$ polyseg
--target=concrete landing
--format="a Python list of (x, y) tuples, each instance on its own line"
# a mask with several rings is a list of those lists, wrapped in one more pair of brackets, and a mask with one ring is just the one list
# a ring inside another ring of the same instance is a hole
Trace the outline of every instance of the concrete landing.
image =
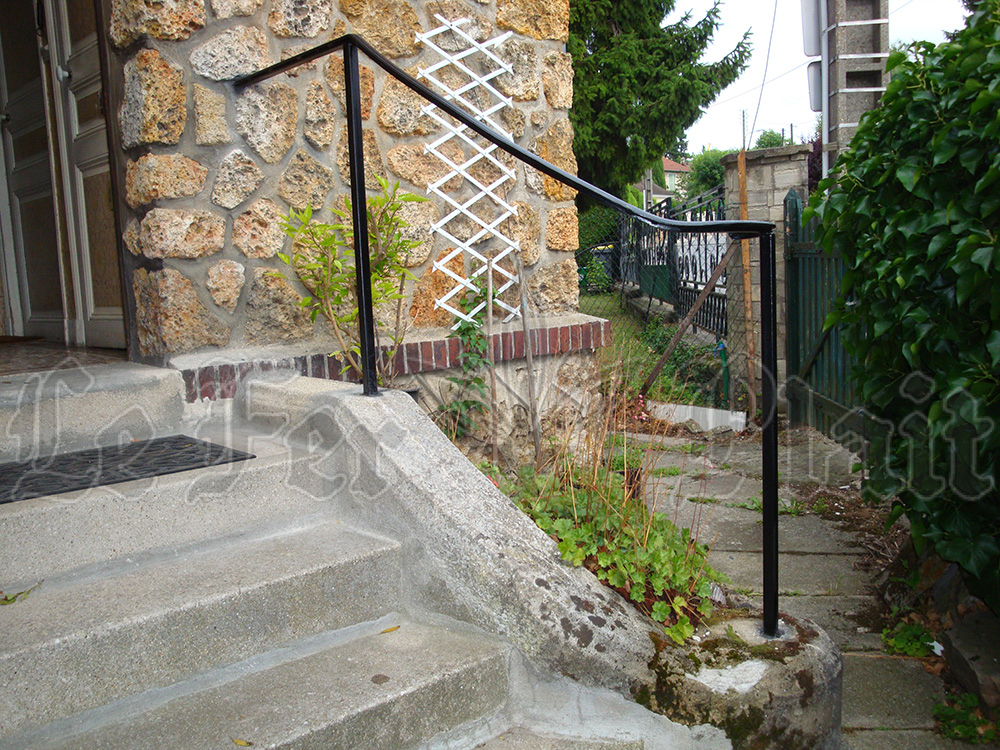
[(546, 736), (540, 735), (523, 728), (515, 728), (477, 747), (481, 750), (643, 750), (645, 744), (641, 741), (597, 740), (565, 737)]

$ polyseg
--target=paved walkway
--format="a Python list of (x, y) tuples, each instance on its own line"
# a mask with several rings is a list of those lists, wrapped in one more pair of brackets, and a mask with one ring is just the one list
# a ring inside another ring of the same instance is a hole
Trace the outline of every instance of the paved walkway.
[[(945, 695), (941, 680), (925, 671), (920, 661), (887, 655), (881, 649), (881, 624), (869, 616), (876, 606), (869, 575), (856, 567), (864, 552), (853, 533), (839, 529), (837, 523), (803, 511), (795, 501), (795, 493), (787, 483), (820, 485), (838, 488), (857, 487), (858, 478), (850, 469), (856, 458), (836, 444), (811, 431), (796, 431), (790, 445), (781, 445), (781, 503), (791, 513), (779, 516), (779, 569), (780, 611), (814, 620), (830, 634), (844, 653), (843, 730), (846, 747), (855, 750), (932, 750), (970, 747), (935, 734), (932, 708)], [(646, 496), (663, 513), (695, 531), (700, 541), (711, 545), (709, 564), (730, 577), (733, 587), (759, 601), (761, 586), (760, 442), (738, 440), (691, 449), (692, 439), (666, 438), (657, 452)]]

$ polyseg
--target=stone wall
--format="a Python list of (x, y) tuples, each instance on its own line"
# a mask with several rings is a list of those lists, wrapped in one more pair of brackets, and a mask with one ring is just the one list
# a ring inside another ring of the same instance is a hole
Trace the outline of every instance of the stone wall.
[[(808, 198), (808, 157), (811, 152), (810, 144), (748, 151), (746, 155), (748, 219), (775, 222), (776, 253), (778, 353), (778, 383), (786, 380), (786, 331), (785, 246), (783, 209), (784, 199), (790, 189), (797, 190), (801, 198)], [(730, 342), (743, 342), (739, 352), (730, 346), (730, 370), (734, 380), (745, 380), (747, 376), (748, 333), (753, 336), (757, 377), (760, 373), (760, 260), (758, 242), (750, 241), (752, 315), (754, 324), (752, 332), (746, 329), (742, 254), (737, 250), (727, 270), (727, 290), (728, 338)], [(727, 218), (740, 218), (740, 196), (736, 153), (724, 157)]]
[[(513, 35), (499, 50), (514, 70), (495, 79), (496, 87), (515, 102), (501, 117), (518, 142), (568, 171), (576, 169), (567, 110), (572, 101), (572, 67), (564, 46), (568, 31), (568, 0), (332, 0), (102, 0), (114, 60), (108, 112), (122, 150), (123, 254), (131, 286), (128, 290), (132, 357), (161, 365), (177, 354), (203, 353), (238, 362), (246, 348), (296, 343), (303, 355), (332, 349), (330, 331), (321, 318), (314, 322), (298, 303), (307, 292), (298, 282), (272, 275), (289, 243), (278, 222), (290, 207), (312, 206), (321, 218), (331, 218), (329, 207), (342, 203), (348, 189), (343, 73), (340, 53), (236, 94), (231, 80), (347, 32), (358, 33), (412, 74), (440, 58), (414, 40), (416, 34), (440, 25), (435, 16), (471, 18), (470, 33), (481, 41), (511, 29)], [(576, 217), (572, 191), (517, 164), (518, 180), (505, 196), (519, 208), (505, 228), (518, 239), (539, 310), (545, 314), (576, 311)], [(442, 170), (423, 150), (441, 132), (420, 110), (421, 100), (362, 58), (362, 97), (365, 134), (366, 188), (377, 187), (377, 174), (420, 194)], [(409, 262), (417, 278), (406, 306), (415, 331), (450, 323), (433, 304), (447, 280), (429, 267), (450, 245), (430, 235), (429, 224), (444, 215), (446, 206), (433, 202), (411, 205), (412, 236), (423, 241)], [(461, 202), (475, 191), (458, 179), (448, 195)], [(440, 46), (460, 50), (458, 38), (439, 37)], [(447, 227), (456, 237), (470, 229), (453, 224)]]

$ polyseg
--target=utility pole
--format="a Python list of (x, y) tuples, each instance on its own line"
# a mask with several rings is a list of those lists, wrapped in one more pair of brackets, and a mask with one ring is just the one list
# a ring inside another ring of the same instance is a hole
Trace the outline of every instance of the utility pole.
[(790, 123), (790, 133), (789, 140), (790, 144), (794, 145), (794, 123)]
[(746, 109), (741, 110), (742, 120), (742, 147), (745, 152), (747, 140), (746, 135)]

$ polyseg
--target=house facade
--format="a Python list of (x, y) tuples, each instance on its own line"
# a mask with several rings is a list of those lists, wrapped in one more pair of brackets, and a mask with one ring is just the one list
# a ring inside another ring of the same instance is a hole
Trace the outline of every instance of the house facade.
[[(204, 366), (237, 368), (268, 359), (272, 349), (284, 356), (309, 357), (331, 351), (333, 338), (323, 317), (313, 321), (299, 302), (309, 293), (276, 256), (291, 249), (280, 223), (291, 208), (311, 207), (327, 221), (349, 192), (343, 71), (339, 52), (239, 92), (234, 79), (348, 32), (357, 33), (415, 77), (435, 69), (444, 94), (457, 91), (520, 144), (567, 171), (576, 171), (568, 109), (572, 102), (572, 64), (564, 46), (568, 31), (568, 0), (546, 3), (529, 0), (108, 0), (12, 0), (0, 34), (3, 179), (0, 189), (3, 300), (0, 327), (4, 335), (35, 336), (65, 344), (126, 349), (130, 360), (189, 371), (196, 380)], [(500, 153), (485, 157), (424, 110), (425, 102), (362, 58), (362, 87), (366, 188), (375, 195), (378, 175), (432, 200), (407, 206), (410, 238), (421, 243), (406, 259), (416, 279), (407, 283), (406, 311), (418, 359), (438, 370), (450, 362), (431, 356), (455, 319), (438, 304), (458, 278), (470, 274), (476, 253), (488, 259), (513, 242), (524, 266), (532, 303), (546, 333), (575, 325), (564, 348), (556, 334), (555, 350), (584, 349), (582, 325), (559, 320), (576, 311), (576, 212), (573, 191)], [(486, 53), (461, 57), (475, 43), (488, 45), (496, 60)], [(468, 61), (468, 68), (442, 63), (448, 55)], [(513, 323), (508, 326), (510, 359), (516, 351)], [(477, 237), (477, 222), (492, 227)], [(501, 360), (508, 355), (498, 331)]]

